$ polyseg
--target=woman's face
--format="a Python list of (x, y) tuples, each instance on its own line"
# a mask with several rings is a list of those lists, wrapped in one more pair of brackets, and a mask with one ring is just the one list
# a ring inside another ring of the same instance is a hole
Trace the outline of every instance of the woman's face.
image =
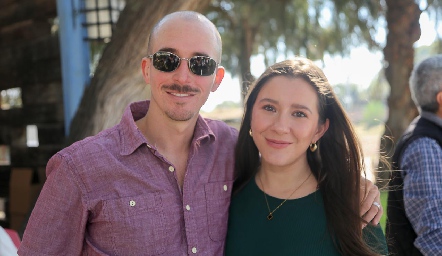
[(252, 115), (251, 126), (253, 134), (253, 139), (261, 155), (262, 164), (286, 167), (293, 165), (300, 161), (307, 162), (306, 153), (310, 143), (317, 141), (324, 134), (328, 127), (328, 120), (323, 124), (319, 124), (318, 99), (317, 94), (310, 84), (300, 78), (292, 78), (284, 76), (277, 76), (270, 79), (262, 88), (258, 95), (252, 110)]

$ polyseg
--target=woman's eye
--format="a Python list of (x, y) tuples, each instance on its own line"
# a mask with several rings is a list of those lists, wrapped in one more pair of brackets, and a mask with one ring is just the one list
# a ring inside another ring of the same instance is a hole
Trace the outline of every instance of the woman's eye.
[(292, 114), (296, 117), (306, 117), (306, 114), (303, 112), (297, 111), (299, 112), (295, 112)]
[(264, 107), (263, 105), (263, 109), (267, 111), (270, 111), (274, 112), (275, 110), (273, 106), (269, 105), (265, 105)]

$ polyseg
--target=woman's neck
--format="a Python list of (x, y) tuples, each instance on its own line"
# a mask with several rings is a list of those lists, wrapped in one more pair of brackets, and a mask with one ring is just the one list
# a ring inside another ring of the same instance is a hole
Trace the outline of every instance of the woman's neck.
[(267, 194), (277, 198), (286, 199), (291, 195), (289, 199), (299, 198), (307, 195), (317, 190), (317, 183), (316, 179), (312, 173), (308, 163), (296, 166), (284, 167), (277, 167), (268, 165), (263, 162), (256, 176), (256, 182), (260, 188), (262, 190)]

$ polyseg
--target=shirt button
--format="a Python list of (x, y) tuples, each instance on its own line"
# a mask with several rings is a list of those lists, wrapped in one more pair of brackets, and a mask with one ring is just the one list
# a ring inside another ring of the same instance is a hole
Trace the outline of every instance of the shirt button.
[(224, 185), (223, 187), (224, 191), (227, 191), (228, 188), (227, 185)]
[(174, 170), (175, 170), (173, 166), (169, 166), (169, 170), (170, 172), (174, 172)]
[(192, 249), (192, 253), (196, 254), (197, 252), (197, 251), (196, 247), (193, 247)]
[(186, 210), (190, 211), (190, 206), (188, 205), (186, 205), (185, 209), (186, 207)]
[(129, 203), (131, 207), (135, 206), (136, 204), (137, 203), (133, 200), (130, 200), (130, 203)]
[(148, 144), (145, 145), (149, 148), (150, 148), (152, 147)]

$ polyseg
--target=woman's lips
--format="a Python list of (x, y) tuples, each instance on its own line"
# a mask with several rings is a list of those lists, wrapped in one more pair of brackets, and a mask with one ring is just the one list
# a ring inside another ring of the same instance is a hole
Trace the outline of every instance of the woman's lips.
[(281, 149), (289, 146), (290, 144), (291, 146), (291, 143), (286, 141), (276, 140), (270, 139), (266, 139), (268, 145), (274, 148)]

